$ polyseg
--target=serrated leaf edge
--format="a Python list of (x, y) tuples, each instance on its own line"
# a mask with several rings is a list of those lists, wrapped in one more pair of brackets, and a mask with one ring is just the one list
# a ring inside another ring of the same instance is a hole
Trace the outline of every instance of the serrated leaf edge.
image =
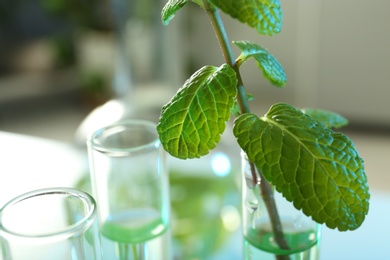
[[(241, 123), (254, 125), (253, 124), (256, 120), (260, 120), (268, 124), (276, 126), (283, 131), (288, 134), (296, 140), (307, 152), (311, 154), (313, 159), (318, 162), (318, 163), (328, 175), (328, 179), (332, 181), (339, 189), (341, 189), (330, 175), (317, 156), (314, 155), (307, 146), (302, 143), (299, 138), (289, 131), (285, 126), (278, 123), (268, 118), (267, 114), (260, 118), (255, 115), (251, 113), (243, 114)], [(259, 153), (255, 153), (253, 154), (245, 150), (250, 147), (248, 147), (248, 142), (241, 146), (241, 142), (240, 145), (241, 147), (247, 155), (249, 160), (254, 162), (261, 171), (261, 168), (259, 162), (256, 158)], [(343, 136), (348, 143), (350, 145), (354, 146), (351, 140), (347, 136), (340, 134), (342, 133), (337, 133), (328, 128), (324, 125), (322, 123), (318, 122), (321, 125), (326, 128), (332, 133)], [(344, 231), (348, 229), (352, 230), (357, 228), (359, 226), (353, 225), (350, 225), (342, 227), (337, 226), (340, 231)], [(340, 191), (339, 193), (340, 197), (344, 202), (345, 205), (348, 205), (345, 198), (343, 193)], [(347, 168), (353, 172), (356, 172), (350, 168), (346, 165), (342, 164), (342, 166)], [(242, 131), (236, 135), (235, 133), (236, 139), (243, 133)], [(358, 156), (359, 161), (363, 166), (363, 160)], [(328, 225), (327, 221), (322, 222), (317, 219), (316, 221), (319, 221), (319, 223), (325, 223)], [(331, 161), (335, 163), (340, 164), (340, 162), (333, 160)], [(278, 191), (282, 192), (280, 188), (276, 187)], [(366, 214), (368, 212), (360, 212)], [(357, 214), (359, 212), (354, 212)], [(329, 226), (331, 228), (335, 227)], [(269, 181), (273, 181), (266, 179)], [(356, 223), (359, 225), (360, 223)]]
[[(194, 84), (194, 80), (197, 80), (198, 75), (206, 70), (210, 70), (210, 72), (206, 73), (206, 77), (202, 81), (201, 87), (197, 88), (194, 93), (192, 98), (197, 98), (196, 92), (200, 91), (204, 85), (208, 87), (209, 83), (214, 77), (215, 73), (221, 70), (225, 67), (229, 67), (232, 73), (234, 71), (231, 67), (224, 63), (221, 67), (205, 66), (200, 69), (196, 72), (186, 81), (184, 85), (181, 89), (191, 86), (187, 84)], [(184, 146), (177, 145), (177, 151), (174, 152), (167, 147), (168, 141), (164, 142), (163, 137), (162, 139), (160, 134), (162, 133), (161, 127), (163, 115), (167, 109), (169, 109), (172, 104), (173, 100), (181, 94), (180, 89), (177, 94), (173, 97), (171, 101), (162, 108), (162, 116), (160, 117), (160, 121), (157, 126), (157, 130), (160, 136), (160, 139), (164, 147), (169, 153), (175, 157), (183, 159), (189, 159), (202, 156), (208, 153), (210, 149), (205, 153), (192, 153), (194, 156), (186, 154), (185, 156), (181, 155), (178, 151), (180, 150), (179, 148)], [(212, 136), (211, 140), (214, 140), (215, 144), (219, 142), (220, 136), (226, 128), (226, 125), (223, 128), (218, 130), (218, 136), (214, 135), (210, 135)], [(188, 110), (182, 118), (187, 118), (190, 111)], [(178, 131), (182, 134), (179, 135), (185, 136), (184, 135), (188, 136), (188, 134), (182, 131)], [(164, 133), (170, 129), (175, 126), (171, 126), (170, 128), (164, 130)], [(179, 143), (183, 140), (180, 137), (178, 141)], [(236, 90), (235, 85), (232, 89)], [(226, 124), (227, 119), (224, 119), (225, 123)], [(184, 123), (183, 125), (181, 121), (181, 127), (183, 127)], [(199, 128), (193, 127), (197, 130)], [(230, 98), (234, 98), (231, 95)], [(168, 119), (164, 119), (165, 122)], [(192, 140), (189, 137), (188, 140)], [(215, 95), (212, 91), (210, 92)], [(234, 102), (232, 102), (233, 107)]]
[[(241, 51), (241, 53), (237, 60), (238, 62), (238, 66), (242, 65), (247, 59), (251, 58), (255, 59), (257, 64), (261, 69), (265, 78), (269, 80), (272, 84), (278, 87), (284, 87), (287, 82), (287, 77), (283, 67), (276, 57), (271, 54), (267, 49), (255, 43), (248, 41), (232, 41)], [(275, 77), (267, 71), (264, 64), (262, 64), (262, 59), (257, 55), (266, 55), (268, 56), (267, 60), (269, 60), (279, 68), (276, 69), (282, 73), (282, 78), (278, 77)], [(251, 45), (255, 47), (255, 48), (248, 46), (243, 45)]]
[(174, 17), (177, 11), (179, 10), (189, 2), (191, 0), (169, 0), (163, 8), (161, 14), (161, 18), (163, 25), (168, 25), (169, 23)]

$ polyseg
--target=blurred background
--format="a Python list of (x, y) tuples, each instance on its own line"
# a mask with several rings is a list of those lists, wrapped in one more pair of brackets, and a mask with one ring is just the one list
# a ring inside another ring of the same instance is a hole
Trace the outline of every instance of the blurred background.
[[(177, 14), (168, 27), (161, 26), (159, 14), (166, 0), (137, 1), (145, 4), (132, 8), (116, 0), (0, 0), (0, 131), (15, 133), (42, 138), (82, 147), (89, 130), (125, 117), (142, 117), (156, 121), (161, 107), (194, 71), (207, 64), (219, 66), (223, 60), (206, 14), (194, 4), (189, 5)], [(271, 38), (259, 35), (253, 30), (222, 14), (230, 40), (251, 40), (267, 48), (284, 66), (288, 79), (288, 85), (283, 89), (276, 88), (265, 81), (254, 63), (249, 61), (242, 67), (243, 79), (248, 91), (256, 97), (251, 103), (252, 110), (259, 115), (266, 113), (270, 105), (276, 102), (286, 102), (299, 107), (314, 107), (328, 109), (341, 114), (350, 120), (350, 125), (342, 130), (348, 134), (355, 143), (365, 161), (370, 186), (374, 191), (389, 192), (390, 178), (388, 173), (390, 149), (390, 89), (388, 85), (390, 62), (390, 33), (387, 27), (390, 21), (388, 0), (299, 0), (293, 1), (281, 0), (284, 11), (284, 25), (281, 33)], [(128, 20), (136, 14), (123, 12), (131, 9), (143, 19), (153, 20), (151, 32), (145, 29), (131, 30), (123, 25), (137, 25), (136, 21)], [(218, 148), (229, 147), (229, 141)], [(136, 76), (127, 75), (131, 70)]]
[[(84, 118), (95, 108), (113, 98), (118, 94), (113, 83), (116, 43), (116, 29), (109, 0), (16, 0), (11, 3), (4, 0), (0, 1), (0, 129), (51, 138), (68, 142), (73, 141), (75, 131)], [(387, 70), (390, 66), (390, 36), (386, 27), (390, 20), (386, 13), (390, 3), (385, 0), (376, 0), (369, 4), (364, 0), (348, 1), (313, 1), (301, 0), (297, 1), (282, 1), (284, 12), (284, 26), (281, 33), (271, 38), (262, 36), (228, 17), (223, 16), (230, 40), (251, 40), (264, 46), (279, 59), (286, 71), (289, 80), (285, 89), (277, 89), (264, 81), (259, 71), (251, 61), (243, 66), (244, 81), (249, 92), (254, 94), (256, 98), (252, 105), (262, 115), (270, 105), (281, 100), (300, 107), (318, 107), (332, 110), (345, 116), (351, 121), (351, 127), (385, 131), (390, 127), (390, 108)], [(167, 48), (173, 53), (163, 61), (165, 67), (175, 67), (176, 74), (167, 91), (176, 91), (190, 74), (205, 64), (220, 65), (223, 61), (214, 36), (204, 13), (194, 5), (187, 5), (167, 27), (156, 25), (159, 31), (171, 36), (168, 43), (174, 47)], [(165, 1), (155, 0), (157, 17)], [(168, 94), (163, 98), (162, 104), (170, 99)]]

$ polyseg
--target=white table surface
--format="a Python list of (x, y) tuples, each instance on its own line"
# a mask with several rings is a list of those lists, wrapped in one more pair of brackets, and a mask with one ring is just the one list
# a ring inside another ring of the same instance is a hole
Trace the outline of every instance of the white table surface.
[(51, 187), (72, 187), (84, 172), (87, 166), (83, 155), (71, 145), (46, 139), (5, 132), (0, 132), (0, 207), (4, 205), (9, 200), (25, 192), (37, 189)]
[[(50, 140), (4, 132), (0, 132), (0, 208), (8, 201), (19, 194), (39, 188), (54, 187), (72, 187), (88, 168), (85, 155), (70, 145)], [(389, 223), (390, 209), (390, 192), (377, 190), (371, 190), (370, 211), (364, 223), (358, 230), (351, 232), (340, 232), (323, 227), (323, 234), (320, 255), (322, 260), (336, 260), (340, 259), (353, 260), (390, 260), (390, 227)]]

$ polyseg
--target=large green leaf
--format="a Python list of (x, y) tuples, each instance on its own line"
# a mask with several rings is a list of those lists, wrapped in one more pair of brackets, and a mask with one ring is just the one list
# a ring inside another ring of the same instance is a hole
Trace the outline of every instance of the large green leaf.
[(237, 19), (242, 22), (247, 24), (251, 27), (256, 29), (260, 34), (267, 35), (273, 35), (278, 33), (281, 31), (283, 15), (281, 7), (279, 0), (208, 0), (211, 2), (225, 13), (230, 15), (232, 17)]
[(327, 126), (331, 128), (340, 128), (347, 125), (348, 124), (348, 120), (344, 117), (339, 114), (329, 111), (321, 109), (311, 108), (303, 108), (305, 109), (301, 109), (301, 111), (319, 121)]
[(261, 118), (249, 113), (241, 115), (235, 120), (234, 133), (241, 147), (247, 154), (249, 160), (255, 163), (258, 169), (262, 171), (265, 177), (287, 200), (292, 201), (295, 207), (302, 210), (305, 214), (310, 216), (319, 223), (324, 223), (331, 228), (337, 228), (342, 231), (356, 229), (362, 224), (369, 207), (369, 194), (366, 176), (364, 170), (364, 164), (353, 144), (345, 135), (333, 131), (311, 117), (286, 104), (280, 103), (271, 107), (267, 114)]
[(166, 25), (172, 20), (178, 10), (179, 10), (191, 0), (169, 0), (163, 8), (162, 11), (161, 16), (163, 24)]
[(264, 48), (252, 42), (246, 41), (237, 41), (233, 43), (242, 51), (242, 52), (238, 59), (239, 65), (240, 65), (248, 59), (252, 57), (256, 60), (258, 66), (262, 69), (264, 77), (268, 79), (272, 84), (276, 86), (281, 87), (285, 85), (287, 81), (286, 75), (282, 66), (277, 59), (273, 56)]
[(205, 66), (192, 75), (192, 77), (186, 81), (184, 85), (172, 99), (168, 104), (163, 107), (159, 123), (157, 129), (162, 143), (164, 147), (172, 156), (183, 159), (199, 157), (205, 155), (216, 146), (225, 128), (226, 121), (230, 118), (230, 109), (233, 107), (237, 81), (235, 71), (229, 66), (225, 64), (218, 68), (213, 66)]

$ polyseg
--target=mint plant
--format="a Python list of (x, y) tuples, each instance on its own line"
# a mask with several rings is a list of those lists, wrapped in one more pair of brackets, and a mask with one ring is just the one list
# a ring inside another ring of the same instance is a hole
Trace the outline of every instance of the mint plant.
[[(175, 157), (183, 159), (197, 158), (207, 154), (216, 147), (230, 117), (235, 116), (233, 132), (239, 146), (246, 154), (253, 168), (253, 181), (255, 186), (260, 178), (263, 190), (262, 195), (273, 223), (273, 230), (279, 245), (283, 247), (283, 235), (272, 194), (274, 188), (296, 207), (318, 223), (325, 224), (330, 228), (342, 231), (357, 229), (363, 222), (368, 211), (370, 194), (364, 169), (364, 163), (351, 140), (345, 135), (332, 129), (344, 126), (348, 121), (338, 114), (318, 109), (298, 109), (284, 103), (278, 103), (272, 106), (264, 116), (258, 116), (250, 112), (249, 102), (254, 97), (248, 94), (240, 74), (240, 67), (249, 59), (254, 58), (264, 77), (277, 87), (284, 87), (288, 79), (282, 66), (276, 58), (260, 45), (247, 41), (229, 42), (219, 13), (223, 12), (255, 29), (261, 34), (271, 36), (281, 31), (283, 14), (279, 0), (169, 0), (162, 11), (162, 22), (166, 25), (172, 20), (176, 12), (191, 2), (200, 6), (207, 13), (226, 62), (218, 67), (207, 65), (195, 72), (184, 84), (170, 101), (163, 107), (157, 129), (161, 141), (166, 151)], [(232, 48), (235, 45), (241, 54), (235, 59)]]

